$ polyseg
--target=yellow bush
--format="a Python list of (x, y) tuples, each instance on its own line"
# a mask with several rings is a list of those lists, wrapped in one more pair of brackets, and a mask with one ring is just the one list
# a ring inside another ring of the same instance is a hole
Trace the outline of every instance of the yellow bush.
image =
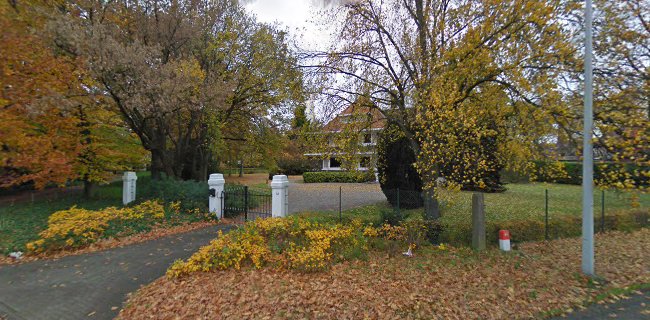
[(421, 221), (415, 221), (404, 226), (391, 226), (387, 224), (377, 228), (363, 225), (361, 221), (355, 220), (347, 225), (334, 225), (315, 222), (304, 219), (292, 217), (293, 218), (280, 218), (258, 219), (247, 223), (242, 227), (224, 235), (221, 231), (219, 237), (200, 249), (186, 261), (176, 260), (167, 271), (167, 277), (174, 278), (194, 272), (206, 272), (215, 270), (238, 269), (245, 265), (257, 268), (268, 266), (284, 269), (294, 269), (309, 272), (323, 270), (336, 261), (349, 260), (363, 257), (368, 250), (368, 239), (372, 237), (388, 240), (394, 245), (404, 241), (409, 241), (412, 248), (420, 245), (420, 239), (427, 229)]
[(39, 234), (41, 238), (26, 245), (28, 251), (38, 252), (50, 249), (73, 247), (79, 247), (96, 241), (101, 237), (112, 222), (120, 221), (129, 222), (127, 221), (158, 220), (164, 218), (164, 209), (163, 205), (156, 201), (146, 201), (136, 206), (127, 208), (121, 208), (109, 207), (98, 211), (78, 208), (74, 206), (67, 210), (63, 210), (56, 212), (49, 217), (48, 222), (48, 228), (43, 231)]
[(346, 251), (352, 248), (367, 250), (364, 241), (360, 239), (363, 227), (358, 221), (348, 226), (320, 224), (301, 219), (284, 218), (270, 218), (253, 220), (241, 228), (224, 235), (220, 233), (218, 238), (203, 247), (186, 261), (178, 260), (170, 268), (166, 274), (170, 277), (176, 277), (186, 274), (199, 271), (223, 270), (232, 268), (239, 269), (244, 263), (259, 269), (268, 264), (280, 268), (287, 268), (308, 271), (314, 271), (323, 269), (329, 266), (335, 258), (345, 257)]
[(380, 237), (389, 240), (406, 240), (406, 228), (399, 226), (394, 226), (387, 224), (385, 224), (380, 227), (376, 228), (371, 226), (364, 227), (363, 235), (369, 237)]

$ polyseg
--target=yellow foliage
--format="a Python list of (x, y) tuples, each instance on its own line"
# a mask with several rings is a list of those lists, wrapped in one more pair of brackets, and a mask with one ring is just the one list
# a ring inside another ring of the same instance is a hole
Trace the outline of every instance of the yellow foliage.
[(171, 202), (169, 206), (170, 210), (177, 214), (179, 214), (181, 209), (181, 202), (179, 201), (175, 201), (177, 202)]
[(321, 224), (301, 219), (270, 218), (251, 221), (241, 228), (225, 235), (220, 232), (219, 236), (208, 245), (202, 248), (185, 262), (180, 260), (176, 261), (169, 269), (167, 273), (168, 277), (177, 277), (194, 272), (200, 271), (205, 272), (213, 270), (239, 269), (245, 264), (257, 268), (261, 268), (266, 265), (270, 265), (283, 269), (296, 269), (306, 271), (315, 271), (325, 269), (336, 259), (346, 259), (345, 251), (355, 248), (365, 252), (367, 248), (365, 240), (362, 234), (364, 230), (370, 230), (357, 221), (345, 226)]
[(74, 206), (67, 210), (58, 211), (51, 215), (48, 220), (48, 228), (40, 233), (40, 239), (29, 243), (26, 246), (28, 251), (38, 252), (50, 249), (73, 247), (79, 247), (97, 241), (104, 233), (111, 222), (122, 221), (159, 220), (164, 218), (164, 209), (163, 205), (156, 201), (146, 201), (133, 207), (118, 208), (114, 207), (109, 207), (98, 211), (79, 208)]

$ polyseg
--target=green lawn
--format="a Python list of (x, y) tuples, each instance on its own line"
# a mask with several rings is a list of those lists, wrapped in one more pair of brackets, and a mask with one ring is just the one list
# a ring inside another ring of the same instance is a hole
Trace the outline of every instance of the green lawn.
[[(17, 250), (24, 250), (25, 243), (38, 239), (38, 233), (46, 228), (49, 215), (56, 211), (66, 209), (74, 205), (88, 209), (97, 209), (121, 205), (122, 182), (118, 181), (111, 184), (99, 187), (95, 196), (91, 199), (84, 199), (78, 196), (68, 196), (57, 200), (28, 203), (0, 207), (0, 254), (5, 254)], [(549, 216), (551, 221), (558, 217), (567, 216), (579, 216), (581, 212), (581, 186), (539, 183), (537, 184), (509, 184), (507, 192), (496, 194), (485, 194), (487, 222), (498, 222), (518, 220), (544, 221), (544, 190), (549, 189)], [(468, 224), (471, 216), (471, 193), (466, 192), (446, 193), (441, 196), (442, 210), (442, 222), (447, 225)], [(379, 223), (383, 215), (390, 215), (393, 211), (386, 203), (346, 210), (342, 214), (343, 222), (358, 218), (369, 223)], [(612, 191), (605, 191), (605, 215), (620, 211), (631, 209), (631, 193)], [(339, 222), (339, 212), (307, 212), (299, 215), (323, 222)], [(147, 173), (141, 173), (138, 182), (138, 194), (140, 200), (146, 192), (150, 181)], [(650, 211), (650, 194), (640, 194), (638, 202), (641, 210)], [(600, 216), (600, 192), (598, 189), (595, 193), (595, 215)], [(202, 186), (196, 186), (195, 194), (196, 202), (203, 202)], [(407, 216), (419, 215), (422, 209), (405, 210)], [(254, 185), (255, 189), (267, 189), (268, 185)]]
[[(116, 181), (112, 183), (97, 187), (95, 195), (88, 200), (79, 195), (69, 195), (53, 200), (43, 200), (0, 207), (0, 254), (7, 254), (13, 251), (24, 251), (26, 243), (39, 239), (38, 234), (47, 227), (48, 216), (57, 211), (67, 209), (74, 205), (83, 209), (97, 210), (112, 206), (122, 206), (122, 181)], [(149, 199), (162, 199), (169, 202), (179, 200), (184, 204), (183, 210), (198, 207), (204, 212), (203, 204), (207, 205), (207, 186), (199, 182), (172, 182), (160, 184), (158, 188), (154, 188), (148, 172), (138, 172), (137, 201)], [(165, 224), (174, 225), (186, 222), (197, 221), (203, 217), (199, 215), (172, 215), (166, 212)]]
[[(545, 214), (545, 202), (544, 191), (548, 189), (549, 218), (567, 215), (578, 216), (582, 214), (582, 195), (581, 186), (543, 183), (532, 183), (528, 184), (507, 184), (508, 189), (505, 193), (485, 194), (485, 203), (486, 217), (488, 221), (529, 220), (536, 220), (543, 221)], [(462, 192), (460, 193), (447, 193), (442, 196), (443, 205), (442, 210), (444, 219), (448, 222), (471, 219), (471, 192)], [(631, 198), (635, 194), (628, 192), (605, 190), (605, 214), (618, 211), (630, 209), (632, 204)], [(601, 215), (601, 190), (594, 190), (594, 215)], [(650, 194), (637, 194), (640, 207), (650, 209)]]
[(7, 254), (13, 251), (24, 251), (25, 244), (38, 239), (38, 233), (47, 227), (48, 217), (53, 213), (59, 210), (67, 209), (74, 205), (82, 208), (95, 210), (105, 208), (111, 206), (120, 206), (122, 189), (121, 182), (108, 185), (99, 187), (98, 186), (96, 195), (91, 199), (84, 199), (77, 195), (70, 195), (54, 200), (45, 200), (0, 207), (0, 254)]
[[(545, 190), (548, 189), (549, 218), (569, 215), (578, 216), (582, 213), (582, 195), (581, 186), (543, 183), (531, 183), (529, 184), (507, 184), (507, 192), (490, 194), (485, 194), (485, 203), (486, 217), (488, 221), (532, 220), (543, 221), (545, 214)], [(472, 192), (445, 192), (440, 196), (443, 221), (448, 222), (466, 222), (471, 220), (471, 202)], [(650, 211), (650, 194), (643, 194), (606, 190), (605, 195), (605, 214), (618, 211), (631, 209), (631, 199), (633, 195), (638, 196), (640, 208)], [(387, 203), (361, 207), (343, 211), (342, 216), (343, 220), (359, 219), (370, 222), (375, 221), (380, 218), (382, 211), (391, 210)], [(340, 213), (331, 211), (329, 212), (310, 212), (300, 213), (300, 215), (323, 221), (338, 221)], [(594, 215), (601, 215), (601, 190), (594, 190)], [(403, 211), (408, 216), (420, 213), (423, 209), (414, 209)]]

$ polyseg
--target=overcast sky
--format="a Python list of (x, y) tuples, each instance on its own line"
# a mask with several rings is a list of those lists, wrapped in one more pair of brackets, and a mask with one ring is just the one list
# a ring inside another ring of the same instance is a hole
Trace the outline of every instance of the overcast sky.
[[(319, 12), (322, 12), (328, 6), (338, 3), (355, 0), (242, 0), (246, 9), (257, 16), (257, 21), (265, 23), (277, 23), (287, 30), (298, 40), (298, 44), (302, 50), (315, 51), (325, 51), (329, 49), (330, 41), (330, 33), (334, 28), (323, 24), (324, 19), (321, 19)], [(308, 101), (308, 117), (313, 120), (320, 117), (324, 120), (331, 118), (338, 109), (321, 106), (314, 100)]]
[(266, 23), (272, 23), (276, 22), (282, 25), (295, 36), (300, 39), (301, 46), (305, 49), (326, 49), (328, 44), (329, 32), (317, 23), (318, 17), (318, 12), (324, 8), (324, 3), (332, 1), (324, 0), (248, 0), (244, 7), (257, 16), (258, 21)]

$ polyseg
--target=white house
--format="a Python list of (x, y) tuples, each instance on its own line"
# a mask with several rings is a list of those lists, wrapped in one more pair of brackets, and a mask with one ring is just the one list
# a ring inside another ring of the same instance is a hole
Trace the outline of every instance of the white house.
[[(360, 107), (356, 104), (352, 104), (323, 127), (323, 139), (329, 139), (328, 144), (332, 150), (336, 150), (335, 134), (343, 132), (344, 126), (362, 118), (364, 128), (360, 129), (360, 134), (359, 141), (360, 147), (356, 153), (358, 160), (355, 167), (360, 171), (366, 171), (372, 168), (376, 171), (376, 148), (379, 138), (379, 134), (383, 129), (386, 123), (386, 120), (378, 109), (366, 107)], [(343, 170), (341, 155), (344, 155), (338, 151), (331, 151), (329, 152), (317, 152), (304, 154), (306, 156), (321, 159), (323, 171), (339, 171)]]

